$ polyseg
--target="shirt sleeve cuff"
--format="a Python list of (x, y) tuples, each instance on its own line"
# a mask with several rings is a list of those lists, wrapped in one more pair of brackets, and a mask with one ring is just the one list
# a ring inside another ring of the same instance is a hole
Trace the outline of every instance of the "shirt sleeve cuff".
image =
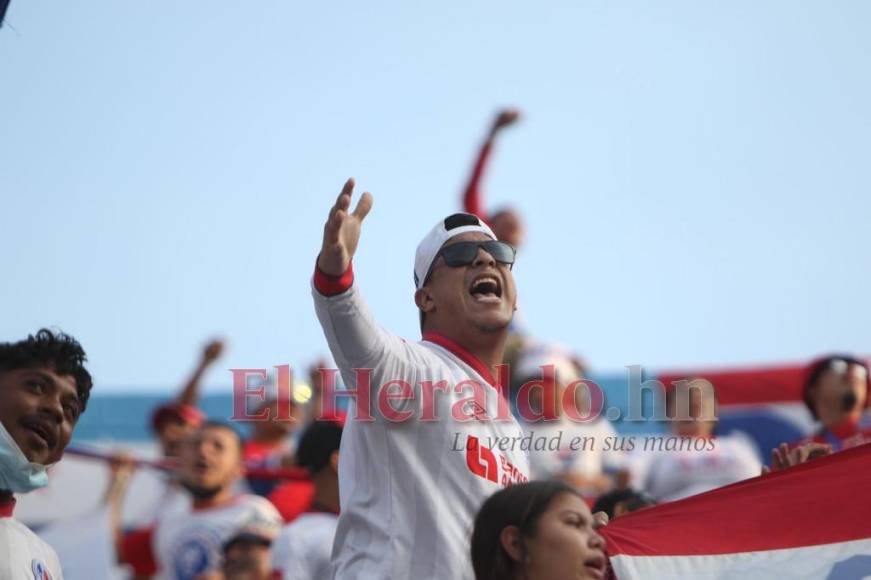
[(354, 277), (352, 264), (350, 262), (347, 269), (341, 276), (335, 276), (329, 275), (323, 272), (316, 266), (314, 276), (314, 287), (321, 295), (328, 296), (334, 296), (346, 292), (353, 284)]

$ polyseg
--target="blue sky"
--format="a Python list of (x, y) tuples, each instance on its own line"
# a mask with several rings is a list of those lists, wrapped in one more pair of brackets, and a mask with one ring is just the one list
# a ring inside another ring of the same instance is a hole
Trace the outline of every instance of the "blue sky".
[[(525, 214), (530, 238), (515, 269), (526, 324), (533, 335), (580, 352), (601, 372), (639, 363), (652, 368), (797, 360), (833, 349), (868, 352), (871, 153), (871, 4), (864, 2), (614, 1), (429, 3), (397, 2), (150, 2), (13, 0), (0, 36), (0, 199), (0, 240), (6, 256), (0, 288), (0, 339), (15, 339), (44, 325), (56, 325), (82, 339), (101, 391), (165, 390), (180, 382), (207, 336), (222, 335), (230, 341), (223, 368), (306, 364), (327, 349), (311, 306), (309, 283), (326, 211), (345, 178), (352, 175), (375, 196), (357, 260), (358, 281), (382, 325), (403, 336), (418, 337), (411, 273), (414, 247), (432, 223), (455, 209), (475, 152), (496, 107), (514, 104), (527, 115), (500, 140), (484, 186), (491, 207), (511, 203)], [(217, 388), (230, 383), (230, 373), (218, 370), (207, 381)]]

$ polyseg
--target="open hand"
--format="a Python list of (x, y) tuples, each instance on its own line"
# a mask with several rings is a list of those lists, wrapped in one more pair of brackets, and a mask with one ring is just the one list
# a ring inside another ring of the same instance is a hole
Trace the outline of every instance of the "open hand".
[(520, 117), (520, 112), (516, 109), (502, 109), (497, 115), (492, 128), (492, 133), (494, 134), (501, 129), (509, 126), (515, 123)]
[(358, 202), (355, 210), (349, 214), (352, 194), (355, 182), (351, 177), (345, 184), (334, 205), (331, 209), (325, 225), (322, 248), (317, 261), (318, 268), (327, 275), (340, 276), (345, 273), (356, 251), (361, 231), (362, 222), (371, 209), (373, 202), (373, 197), (369, 192), (364, 193)]
[(220, 340), (211, 340), (206, 346), (203, 351), (203, 360), (206, 362), (212, 362), (220, 357), (224, 348), (224, 343)]
[(772, 465), (770, 469), (767, 467), (762, 467), (762, 473), (765, 474), (808, 462), (809, 461), (832, 453), (832, 447), (827, 444), (811, 442), (792, 449), (786, 443), (782, 443), (776, 448), (772, 449)]

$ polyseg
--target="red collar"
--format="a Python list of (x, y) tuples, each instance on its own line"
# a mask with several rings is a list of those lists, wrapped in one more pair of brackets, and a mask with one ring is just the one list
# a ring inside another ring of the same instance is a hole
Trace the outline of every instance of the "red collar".
[(487, 366), (464, 347), (453, 340), (445, 336), (435, 332), (425, 332), (423, 335), (423, 340), (439, 345), (456, 356), (478, 373), (489, 385), (495, 388), (497, 384), (490, 370)]
[(0, 504), (0, 518), (11, 518), (16, 504), (15, 498), (13, 497), (8, 501)]
[(844, 421), (836, 425), (833, 426), (828, 430), (840, 439), (844, 439), (856, 434), (859, 430), (859, 419), (850, 418)]

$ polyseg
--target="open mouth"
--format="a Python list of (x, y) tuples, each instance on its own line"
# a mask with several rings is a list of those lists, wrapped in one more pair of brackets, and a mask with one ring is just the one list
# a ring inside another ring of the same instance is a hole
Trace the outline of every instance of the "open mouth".
[(57, 442), (57, 436), (54, 429), (46, 421), (34, 420), (26, 420), (22, 422), (22, 427), (29, 432), (34, 435), (37, 440), (40, 441), (45, 448), (50, 450), (54, 448)]
[(194, 464), (194, 472), (199, 475), (203, 475), (207, 473), (211, 469), (211, 465), (207, 461), (203, 459), (198, 459)]
[(606, 558), (602, 555), (598, 555), (585, 561), (584, 565), (590, 576), (598, 580), (603, 580), (606, 576)]
[(502, 291), (501, 284), (498, 278), (490, 274), (482, 274), (474, 279), (471, 284), (469, 290), (470, 294), (477, 300), (499, 300), (502, 296)]

